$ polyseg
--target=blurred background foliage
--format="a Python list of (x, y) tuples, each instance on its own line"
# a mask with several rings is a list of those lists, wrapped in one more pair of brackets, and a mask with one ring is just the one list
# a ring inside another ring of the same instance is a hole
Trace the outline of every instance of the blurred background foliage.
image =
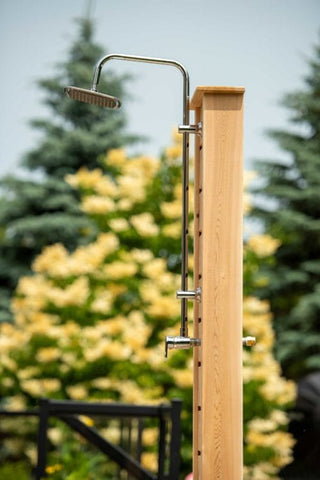
[[(1, 329), (3, 359), (1, 377), (3, 401), (6, 408), (24, 408), (36, 405), (40, 396), (81, 400), (120, 401), (130, 403), (158, 403), (178, 397), (183, 399), (182, 465), (184, 474), (191, 472), (192, 414), (192, 351), (178, 351), (170, 354), (168, 361), (164, 360), (164, 337), (178, 333), (180, 304), (174, 297), (180, 283), (181, 144), (179, 135), (174, 134), (173, 142), (159, 159), (142, 156), (128, 158), (124, 149), (113, 149), (99, 159), (104, 168), (89, 169), (83, 166), (76, 174), (68, 174), (65, 181), (80, 192), (80, 207), (97, 225), (99, 232), (95, 240), (70, 252), (60, 243), (48, 246), (33, 260), (32, 275), (20, 278), (12, 306), (15, 324), (3, 323)], [(244, 353), (245, 384), (244, 389), (246, 478), (257, 478), (257, 472), (272, 476), (291, 459), (292, 437), (286, 432), (287, 418), (283, 409), (293, 401), (295, 385), (281, 378), (279, 366), (272, 354), (273, 334), (268, 303), (251, 296), (255, 286), (261, 282), (259, 265), (270, 260), (278, 243), (267, 235), (251, 236), (245, 247), (245, 331), (260, 338), (257, 347)], [(34, 453), (21, 440), (21, 451), (9, 449), (13, 439), (4, 439), (4, 453), (10, 457), (18, 454), (32, 459)], [(156, 457), (147, 456), (147, 466), (155, 468)], [(64, 467), (54, 475), (65, 479)], [(60, 437), (56, 447), (59, 451), (65, 443)], [(192, 254), (190, 260), (190, 275), (192, 271)], [(190, 198), (194, 194), (190, 185)]]
[[(138, 140), (137, 136), (128, 134), (126, 130), (126, 114), (123, 108), (115, 112), (105, 109), (98, 109), (91, 105), (77, 102), (71, 102), (65, 97), (63, 89), (68, 85), (79, 85), (90, 89), (93, 68), (99, 58), (106, 53), (106, 49), (94, 42), (94, 26), (91, 20), (84, 18), (76, 20), (78, 29), (77, 36), (73, 42), (67, 55), (67, 59), (56, 66), (56, 76), (39, 80), (38, 85), (41, 100), (48, 110), (48, 115), (44, 118), (33, 119), (30, 124), (39, 134), (39, 141), (36, 147), (25, 154), (21, 164), (22, 174), (18, 176), (8, 175), (0, 180), (1, 195), (0, 203), (0, 321), (11, 321), (10, 298), (20, 277), (29, 273), (32, 261), (44, 246), (61, 241), (69, 250), (93, 240), (97, 232), (95, 223), (84, 214), (79, 207), (79, 196), (64, 180), (65, 174), (74, 173), (85, 164), (90, 170), (98, 166), (98, 156), (110, 149), (132, 144)], [(117, 75), (108, 69), (107, 77), (102, 73), (100, 82), (102, 90), (123, 99), (127, 98), (126, 87), (131, 78), (126, 75)]]
[(269, 281), (257, 290), (257, 296), (269, 300), (274, 317), (274, 326), (276, 334), (275, 352), (286, 377), (297, 380), (309, 373), (320, 369), (320, 262), (319, 257), (320, 243), (320, 84), (320, 43), (313, 48), (312, 56), (308, 60), (309, 71), (305, 78), (304, 89), (285, 95), (282, 103), (288, 112), (290, 123), (290, 130), (272, 130), (268, 132), (270, 138), (277, 143), (283, 152), (283, 158), (260, 160), (255, 164), (259, 177), (259, 184), (253, 189), (255, 200), (255, 207), (252, 212), (252, 218), (260, 220), (263, 230), (279, 240), (280, 245), (275, 254), (274, 265), (265, 265), (264, 269)]
[[(125, 113), (107, 111), (69, 101), (63, 97), (63, 86), (69, 83), (89, 87), (94, 63), (104, 50), (94, 44), (92, 22), (83, 18), (79, 23), (79, 36), (73, 44), (67, 61), (59, 66), (57, 77), (39, 82), (46, 93), (46, 102), (51, 112), (50, 120), (35, 120), (32, 125), (43, 133), (39, 146), (25, 156), (24, 166), (30, 173), (28, 178), (7, 177), (1, 181), (0, 222), (1, 279), (0, 371), (1, 407), (13, 410), (36, 406), (40, 397), (137, 403), (158, 403), (176, 397), (183, 398), (182, 475), (191, 471), (192, 437), (192, 352), (177, 351), (164, 362), (164, 337), (178, 332), (180, 306), (174, 295), (180, 283), (181, 145), (179, 136), (174, 133), (172, 143), (159, 158), (127, 155), (124, 147), (138, 139), (126, 133)], [(247, 235), (244, 245), (244, 333), (257, 336), (258, 346), (244, 352), (244, 445), (245, 479), (279, 478), (279, 471), (292, 460), (293, 437), (289, 434), (287, 409), (295, 400), (295, 384), (282, 376), (283, 371), (289, 378), (298, 379), (306, 372), (318, 369), (318, 267), (318, 226), (319, 100), (319, 49), (316, 49), (305, 91), (286, 97), (298, 132), (273, 132), (272, 136), (291, 156), (287, 162), (260, 162), (259, 172), (260, 186), (253, 188), (254, 202), (245, 194), (245, 212), (262, 221), (263, 233)], [(71, 438), (66, 431), (53, 425), (49, 436), (53, 450), (47, 474), (56, 479), (89, 478), (93, 468), (103, 478), (114, 478), (110, 466), (78, 439)], [(27, 478), (35, 461), (35, 441), (36, 422), (6, 419), (1, 422), (0, 477), (7, 478), (20, 469), (20, 479)], [(123, 99), (127, 78), (108, 74), (101, 88)], [(144, 463), (150, 470), (157, 468), (151, 433), (145, 443)], [(259, 194), (275, 202), (258, 202)], [(190, 275), (193, 269), (190, 254)]]

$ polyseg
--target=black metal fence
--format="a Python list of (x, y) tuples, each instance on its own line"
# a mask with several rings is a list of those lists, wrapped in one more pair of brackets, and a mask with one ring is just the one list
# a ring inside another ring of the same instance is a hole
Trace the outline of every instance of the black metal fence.
[[(147, 405), (134, 405), (115, 403), (61, 401), (44, 398), (40, 400), (38, 410), (12, 412), (1, 410), (0, 415), (21, 416), (35, 416), (39, 417), (37, 445), (37, 463), (34, 473), (34, 480), (41, 480), (47, 476), (46, 470), (48, 447), (48, 430), (51, 417), (58, 419), (83, 437), (88, 442), (105, 455), (119, 467), (119, 471), (126, 471), (128, 479), (145, 480), (178, 480), (180, 469), (181, 415), (181, 400), (174, 400), (169, 404), (162, 404), (153, 406)], [(158, 467), (157, 473), (153, 473), (141, 465), (141, 458), (143, 450), (142, 438), (144, 429), (147, 424), (148, 419), (155, 419), (158, 431), (157, 447)], [(81, 419), (81, 415), (104, 418), (118, 419), (120, 423), (120, 441), (119, 445), (112, 442), (100, 434), (98, 430)]]

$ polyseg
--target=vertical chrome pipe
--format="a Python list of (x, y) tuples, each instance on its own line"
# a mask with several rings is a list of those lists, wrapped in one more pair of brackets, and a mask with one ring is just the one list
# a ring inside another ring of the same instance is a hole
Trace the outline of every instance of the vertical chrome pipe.
[[(188, 244), (189, 216), (189, 134), (185, 132), (183, 134), (183, 151), (182, 174), (182, 218), (181, 251), (181, 291), (188, 291)], [(181, 320), (180, 335), (183, 337), (188, 337), (188, 300), (184, 297), (181, 301)], [(184, 109), (183, 119), (184, 125), (189, 125), (189, 110), (188, 105), (186, 105)], [(187, 103), (189, 102), (189, 91), (184, 94)]]

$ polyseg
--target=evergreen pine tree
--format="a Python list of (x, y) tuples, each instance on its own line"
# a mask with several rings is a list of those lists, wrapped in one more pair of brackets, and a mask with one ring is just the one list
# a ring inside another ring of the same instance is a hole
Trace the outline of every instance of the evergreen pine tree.
[[(38, 82), (39, 88), (44, 94), (44, 104), (50, 109), (50, 117), (45, 119), (36, 119), (31, 122), (31, 126), (42, 133), (39, 144), (24, 156), (22, 165), (30, 172), (27, 177), (19, 178), (8, 176), (1, 180), (0, 219), (0, 294), (1, 321), (9, 319), (9, 299), (19, 277), (28, 273), (33, 259), (44, 246), (60, 241), (69, 249), (74, 249), (77, 245), (92, 240), (96, 232), (95, 223), (84, 216), (79, 207), (78, 196), (63, 179), (68, 174), (74, 173), (82, 166), (86, 166), (89, 170), (99, 166), (99, 155), (103, 155), (111, 148), (117, 148), (134, 141), (137, 137), (125, 134), (126, 120), (124, 110), (114, 111), (72, 101), (64, 96), (63, 88), (67, 85), (73, 85), (90, 88), (95, 62), (107, 52), (93, 41), (94, 28), (91, 20), (83, 18), (78, 20), (79, 32), (78, 37), (72, 45), (67, 60), (57, 66), (57, 74), (52, 78), (43, 79)], [(100, 87), (102, 91), (123, 99), (127, 76), (118, 76), (109, 71), (101, 76)]]
[(293, 128), (289, 131), (283, 130), (274, 130), (269, 132), (270, 137), (276, 141), (282, 150), (288, 153), (289, 160), (283, 161), (274, 160), (257, 162), (257, 167), (263, 180), (263, 185), (254, 190), (262, 196), (263, 202), (258, 201), (252, 215), (262, 221), (265, 231), (281, 241), (281, 245), (275, 255), (273, 265), (269, 266), (267, 274), (271, 280), (265, 288), (260, 288), (260, 295), (269, 300), (274, 317), (274, 325), (276, 333), (276, 353), (286, 376), (296, 379), (311, 371), (320, 369), (320, 45), (317, 45), (313, 59), (309, 61), (310, 71), (305, 80), (304, 90), (285, 95), (283, 105), (290, 110)]

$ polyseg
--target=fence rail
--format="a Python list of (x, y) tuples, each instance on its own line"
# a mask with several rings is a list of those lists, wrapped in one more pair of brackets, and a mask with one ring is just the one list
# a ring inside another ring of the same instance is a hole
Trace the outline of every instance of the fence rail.
[[(16, 417), (20, 416), (39, 417), (37, 444), (37, 463), (34, 473), (34, 480), (40, 480), (47, 476), (46, 470), (48, 443), (48, 431), (50, 418), (57, 418), (84, 438), (92, 445), (118, 465), (121, 470), (127, 472), (129, 478), (140, 480), (178, 480), (180, 469), (181, 417), (181, 400), (174, 400), (169, 404), (162, 404), (153, 406), (147, 405), (135, 405), (114, 403), (63, 401), (44, 398), (39, 401), (39, 407), (32, 410), (10, 411), (0, 409), (0, 416)], [(144, 419), (158, 419), (158, 470), (156, 474), (144, 468), (141, 464), (142, 442), (142, 436), (144, 425)], [(79, 415), (96, 416), (121, 420), (121, 438), (126, 427), (128, 431), (128, 441), (117, 445), (100, 435), (97, 429), (84, 423)], [(135, 453), (126, 451), (125, 447), (131, 446), (132, 426), (132, 420), (138, 421), (137, 436), (135, 444)]]

